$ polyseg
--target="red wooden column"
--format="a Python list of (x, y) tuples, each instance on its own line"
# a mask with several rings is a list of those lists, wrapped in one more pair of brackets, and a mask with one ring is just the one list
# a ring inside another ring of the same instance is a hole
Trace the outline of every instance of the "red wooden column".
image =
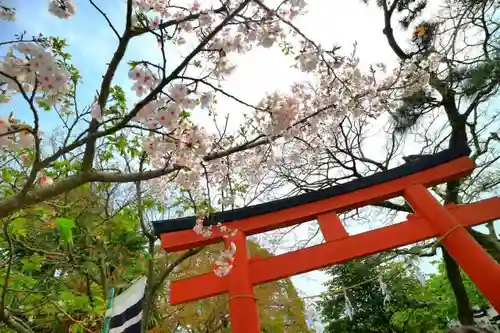
[(326, 242), (330, 242), (348, 237), (350, 236), (345, 229), (343, 225), (336, 212), (332, 211), (317, 216), (317, 220), (320, 226), (320, 228)]
[(404, 196), (417, 214), (426, 218), (438, 232), (442, 238), (441, 243), (489, 301), (496, 310), (500, 312), (500, 291), (499, 287), (500, 279), (500, 266), (486, 251), (469, 233), (457, 220), (454, 216), (435, 199), (423, 185), (414, 185), (404, 190)]
[(260, 333), (260, 326), (256, 301), (253, 285), (250, 279), (249, 261), (249, 257), (246, 240), (246, 236), (239, 230), (232, 239), (236, 246), (236, 251), (234, 257), (234, 264), (232, 269), (229, 273), (227, 277), (229, 300), (229, 304), (231, 328), (231, 333)]

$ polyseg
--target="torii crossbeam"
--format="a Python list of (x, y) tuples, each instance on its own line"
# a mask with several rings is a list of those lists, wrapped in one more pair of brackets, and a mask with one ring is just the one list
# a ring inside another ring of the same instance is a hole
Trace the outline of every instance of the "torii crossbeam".
[[(256, 333), (261, 332), (253, 286), (322, 268), (360, 257), (381, 252), (438, 236), (441, 243), (490, 302), (495, 309), (500, 312), (500, 266), (468, 232), (465, 228), (500, 218), (500, 198), (496, 197), (470, 204), (442, 206), (426, 188), (469, 175), (476, 165), (468, 157), (469, 149), (465, 147), (460, 150), (448, 150), (419, 159), (388, 171), (326, 189), (272, 202), (215, 214), (205, 224), (227, 223), (238, 232), (233, 240), (237, 248), (233, 270), (223, 279), (210, 273), (171, 282), (170, 304), (175, 305), (225, 293), (229, 294), (231, 329), (232, 333)], [(318, 222), (325, 239), (323, 244), (268, 258), (248, 258), (245, 237), (309, 221), (315, 218)], [(354, 235), (347, 234), (337, 214), (402, 195), (416, 214), (410, 214), (405, 222)], [(222, 235), (216, 228), (210, 237), (199, 236), (191, 230), (195, 224), (195, 216), (171, 220), (156, 221), (154, 225), (156, 234), (160, 236), (164, 248), (171, 252), (189, 249), (222, 241)]]

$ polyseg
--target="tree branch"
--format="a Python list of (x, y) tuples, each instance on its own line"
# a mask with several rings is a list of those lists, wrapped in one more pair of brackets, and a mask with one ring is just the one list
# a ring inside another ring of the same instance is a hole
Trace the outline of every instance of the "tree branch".
[(177, 266), (179, 266), (182, 262), (190, 257), (199, 253), (205, 248), (203, 247), (199, 247), (201, 248), (191, 249), (187, 251), (186, 251), (180, 256), (163, 271), (159, 278), (153, 286), (152, 291), (153, 298), (155, 296), (159, 289), (163, 284), (165, 280)]
[(103, 16), (114, 33), (119, 40), (122, 38), (106, 14), (95, 4), (93, 0), (89, 0), (89, 1), (96, 10)]

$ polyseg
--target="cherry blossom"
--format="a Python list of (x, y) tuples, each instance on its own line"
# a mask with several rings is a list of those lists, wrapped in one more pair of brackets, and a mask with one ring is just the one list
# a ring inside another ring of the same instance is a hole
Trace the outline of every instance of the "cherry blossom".
[[(235, 243), (229, 240), (229, 245), (225, 250), (221, 252), (219, 256), (215, 261), (215, 265), (214, 272), (216, 276), (223, 277), (228, 275), (231, 270), (233, 266), (234, 260), (234, 256), (237, 249)], [(229, 236), (226, 237), (229, 238)]]
[[(57, 95), (63, 94), (69, 88), (68, 83), (70, 76), (69, 72), (64, 67), (57, 63), (54, 57), (48, 52), (40, 46), (34, 43), (18, 43), (3, 60), (0, 64), (0, 71), (5, 74), (0, 74), (0, 80), (2, 80), (8, 91), (20, 92), (22, 88), (25, 92), (31, 92), (34, 88), (38, 76), (38, 89), (57, 100)], [(14, 49), (26, 57), (24, 58), (18, 57), (14, 52)]]
[(24, 154), (20, 156), (21, 161), (23, 164), (23, 166), (29, 166), (31, 164), (31, 160), (29, 156), (25, 154)]
[(207, 93), (203, 93), (200, 97), (200, 104), (202, 108), (206, 108), (210, 106), (213, 100), (213, 97), (211, 93), (209, 92), (205, 92)]
[(300, 64), (300, 69), (305, 72), (310, 72), (316, 69), (318, 64), (319, 60), (316, 54), (312, 53), (302, 53), (298, 58), (298, 60)]
[(157, 80), (153, 72), (149, 68), (142, 66), (136, 66), (130, 70), (128, 74), (129, 78), (130, 78), (136, 82), (132, 85), (132, 89), (138, 97), (142, 97), (148, 92), (156, 86)]
[(212, 16), (208, 13), (201, 13), (198, 19), (199, 25), (201, 27), (205, 27), (210, 25), (213, 21), (213, 20)]
[(176, 84), (170, 89), (169, 94), (169, 95), (172, 99), (174, 101), (177, 103), (182, 103), (186, 97), (188, 93), (187, 87), (183, 84)]
[(91, 109), (91, 116), (92, 118), (97, 120), (101, 120), (103, 115), (100, 106), (96, 103), (95, 103), (91, 106), (90, 111)]
[(212, 232), (211, 227), (206, 227), (203, 225), (204, 219), (204, 217), (197, 217), (195, 224), (194, 228), (193, 226), (193, 231), (199, 235), (206, 237), (210, 237), (212, 234)]
[(3, 20), (12, 22), (15, 21), (15, 15), (16, 13), (14, 9), (12, 8), (10, 8), (0, 5), (0, 19)]
[(66, 19), (73, 15), (75, 15), (76, 11), (76, 6), (73, 0), (50, 0), (49, 5), (49, 12), (55, 16), (61, 18)]
[(53, 184), (53, 179), (50, 177), (43, 175), (39, 177), (38, 182), (40, 185), (41, 186), (49, 186)]
[(201, 6), (199, 2), (198, 1), (194, 1), (191, 7), (191, 8), (193, 12), (197, 12), (200, 11)]
[(159, 16), (157, 16), (151, 21), (150, 25), (150, 29), (154, 30), (159, 29), (161, 21), (159, 20), (161, 20)]

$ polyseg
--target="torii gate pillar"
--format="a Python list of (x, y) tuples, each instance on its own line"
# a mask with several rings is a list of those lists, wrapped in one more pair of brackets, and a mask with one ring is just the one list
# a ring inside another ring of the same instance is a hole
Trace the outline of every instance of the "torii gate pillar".
[[(240, 230), (231, 239), (236, 246), (236, 251), (234, 257), (234, 265), (226, 278), (227, 280), (231, 326), (231, 332), (248, 333), (260, 332), (260, 327), (257, 304), (253, 286), (250, 278), (249, 255), (246, 240), (246, 236)], [(229, 245), (227, 240), (226, 238), (226, 244)]]
[(500, 281), (500, 266), (474, 238), (469, 233), (449, 211), (440, 204), (424, 186), (420, 185), (414, 185), (404, 190), (404, 197), (418, 214), (426, 218), (438, 232), (441, 236), (441, 242), (443, 246), (489, 301), (493, 305), (495, 309), (500, 309), (500, 293), (499, 289)]

